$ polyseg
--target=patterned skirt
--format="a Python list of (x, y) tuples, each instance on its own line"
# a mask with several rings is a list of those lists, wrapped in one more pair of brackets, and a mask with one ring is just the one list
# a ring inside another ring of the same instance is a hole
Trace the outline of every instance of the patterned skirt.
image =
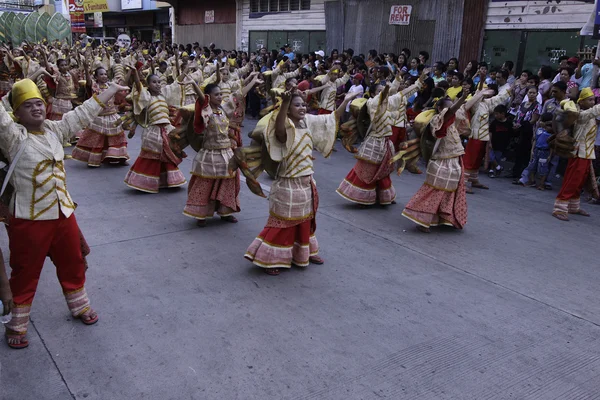
[(356, 164), (339, 186), (336, 192), (345, 199), (358, 204), (367, 205), (373, 205), (377, 203), (384, 205), (392, 204), (396, 197), (396, 192), (391, 180), (390, 175), (393, 169), (389, 162), (393, 154), (393, 145), (389, 138), (386, 142), (383, 159), (380, 163), (373, 163), (359, 159)]
[(428, 165), (426, 181), (408, 203), (403, 211), (402, 215), (419, 225), (427, 228), (431, 226), (448, 225), (462, 230), (467, 221), (467, 213), (466, 190), (464, 175), (464, 169), (462, 165), (462, 157), (442, 160), (431, 160), (429, 164), (433, 161), (437, 161), (432, 167)]
[(74, 109), (73, 108), (72, 101), (69, 99), (62, 99), (54, 98), (51, 107), (51, 111), (47, 119), (54, 120), (62, 120), (62, 115)]
[(311, 176), (296, 178), (292, 178), (294, 185), (301, 185), (300, 189), (280, 195), (276, 192), (285, 190), (283, 185), (273, 185), (270, 195), (279, 198), (285, 198), (288, 193), (290, 215), (297, 215), (301, 214), (294, 211), (294, 204), (304, 205), (307, 191), (310, 195), (309, 199), (312, 204), (312, 212), (303, 218), (288, 218), (276, 214), (274, 206), (283, 206), (278, 203), (271, 203), (271, 214), (265, 227), (250, 245), (245, 254), (245, 258), (262, 268), (291, 268), (292, 264), (301, 267), (307, 267), (309, 263), (309, 257), (318, 255), (319, 247), (315, 234), (316, 228), (315, 216), (318, 208), (318, 193)]
[(120, 118), (117, 114), (96, 117), (91, 125), (81, 133), (80, 138), (72, 154), (73, 159), (85, 162), (90, 166), (97, 167), (101, 165), (103, 161), (114, 162), (125, 161), (129, 159), (127, 151), (127, 142), (124, 132), (120, 126), (116, 127), (113, 124)]
[(162, 149), (161, 153), (157, 153), (142, 149), (138, 157), (127, 174), (124, 181), (127, 186), (140, 191), (150, 193), (158, 193), (160, 188), (166, 188), (179, 187), (185, 184), (186, 180), (183, 174), (177, 167), (183, 161), (173, 153), (168, 144), (167, 129), (163, 126), (151, 126), (147, 129), (160, 129), (160, 133), (162, 137)]
[(216, 179), (204, 178), (194, 175), (192, 177), (188, 189), (188, 197), (186, 205), (183, 212), (184, 215), (200, 220), (210, 218), (216, 213), (220, 216), (225, 217), (241, 211), (239, 198), (240, 188), (240, 178), (238, 173), (236, 177), (227, 179)]

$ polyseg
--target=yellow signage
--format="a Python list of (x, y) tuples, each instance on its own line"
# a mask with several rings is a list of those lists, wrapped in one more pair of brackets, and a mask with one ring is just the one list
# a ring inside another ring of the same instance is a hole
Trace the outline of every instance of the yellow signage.
[(84, 13), (106, 12), (110, 11), (106, 0), (85, 0), (83, 3), (84, 7)]

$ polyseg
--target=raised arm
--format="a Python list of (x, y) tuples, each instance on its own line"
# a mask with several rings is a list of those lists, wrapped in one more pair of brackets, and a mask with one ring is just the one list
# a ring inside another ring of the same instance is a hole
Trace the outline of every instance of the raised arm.
[(177, 82), (181, 85), (190, 85), (193, 87), (194, 91), (199, 98), (203, 98), (204, 94), (194, 79), (190, 78), (188, 75), (185, 75), (185, 79), (181, 81)]
[(335, 111), (336, 117), (339, 121), (343, 116), (347, 105), (356, 97), (361, 93), (359, 92), (353, 92), (351, 93), (347, 93), (344, 98), (343, 102), (340, 105)]
[(287, 139), (287, 134), (285, 125), (287, 120), (287, 115), (291, 100), (292, 96), (292, 93), (288, 91), (283, 93), (281, 97), (282, 101), (275, 123), (275, 135), (277, 139), (280, 143), (286, 143)]

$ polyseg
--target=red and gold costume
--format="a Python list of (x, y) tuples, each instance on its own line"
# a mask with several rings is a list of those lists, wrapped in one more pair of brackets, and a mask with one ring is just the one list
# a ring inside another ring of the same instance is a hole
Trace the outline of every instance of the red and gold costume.
[(239, 193), (240, 189), (240, 178), (237, 170), (230, 174), (228, 170), (228, 164), (233, 156), (232, 143), (228, 133), (229, 121), (222, 109), (214, 111), (207, 101), (197, 100), (196, 105), (194, 128), (197, 133), (204, 135), (202, 147), (194, 159), (191, 173), (192, 177), (189, 185), (187, 202), (183, 212), (184, 215), (200, 220), (210, 218), (216, 213), (223, 218), (240, 211)]
[(449, 225), (461, 230), (467, 222), (467, 213), (466, 190), (462, 159), (464, 152), (459, 132), (468, 132), (469, 128), (468, 114), (464, 106), (446, 121), (443, 120), (448, 109), (434, 116), (430, 123), (431, 132), (437, 139), (433, 154), (427, 166), (426, 181), (408, 203), (403, 211), (402, 215), (419, 225), (426, 228), (439, 225)]
[[(91, 311), (85, 288), (85, 264), (80, 233), (74, 213), (76, 206), (67, 190), (62, 143), (93, 121), (102, 108), (95, 98), (87, 101), (75, 110), (65, 114), (61, 121), (46, 120), (40, 132), (29, 131), (10, 117), (6, 107), (0, 106), (0, 124), (4, 127), (0, 132), (0, 149), (12, 162), (21, 148), (23, 149), (11, 179), (15, 190), (9, 206), (10, 217), (7, 229), (9, 238), (11, 274), (10, 284), (15, 304), (12, 320), (6, 326), (8, 336), (14, 335), (21, 336), (26, 333), (31, 308), (41, 271), (46, 257), (50, 256), (57, 269), (57, 275), (69, 308), (74, 318)], [(35, 98), (43, 99), (32, 80), (26, 79), (14, 84), (12, 91), (12, 104), (16, 110), (24, 101)]]
[(336, 192), (351, 202), (364, 205), (373, 205), (377, 203), (384, 205), (392, 204), (396, 197), (396, 192), (389, 174), (394, 170), (389, 160), (394, 156), (394, 144), (391, 139), (392, 135), (392, 125), (398, 123), (400, 107), (406, 100), (407, 93), (412, 93), (421, 87), (420, 80), (414, 85), (391, 96), (382, 96), (383, 92), (368, 100), (366, 106), (372, 121), (366, 137), (355, 156), (357, 160), (356, 164), (339, 186)]
[(261, 268), (290, 268), (292, 264), (302, 267), (309, 266), (309, 257), (318, 255), (319, 247), (315, 234), (316, 226), (315, 218), (318, 206), (318, 195), (315, 182), (312, 177), (314, 173), (312, 155), (313, 147), (327, 158), (333, 150), (337, 129), (337, 119), (335, 114), (316, 116), (308, 114), (301, 122), (301, 127), (295, 127), (292, 121), (287, 118), (286, 125), (287, 139), (286, 143), (279, 142), (275, 134), (275, 124), (278, 112), (273, 112), (265, 133), (265, 140), (270, 157), (279, 163), (278, 175), (271, 188), (269, 199), (270, 216), (265, 227), (247, 250), (245, 257)]
[[(553, 213), (559, 213), (564, 214), (571, 213), (575, 214), (580, 212), (580, 195), (593, 170), (592, 162), (595, 158), (595, 144), (597, 132), (596, 118), (600, 116), (600, 104), (589, 109), (580, 111), (574, 126), (573, 130), (575, 142), (575, 148), (573, 152), (574, 157), (569, 159), (567, 167), (561, 188), (555, 201)], [(593, 93), (587, 88), (580, 93), (580, 100), (593, 96)]]
[[(104, 161), (113, 162), (123, 162), (129, 159), (127, 151), (127, 141), (121, 125), (115, 126), (115, 122), (119, 120), (116, 107), (112, 98), (106, 106), (94, 120), (82, 133), (76, 147), (73, 150), (72, 155), (73, 159), (85, 162), (91, 167), (99, 167)], [(102, 84), (94, 82), (92, 86), (92, 92), (97, 95), (108, 89), (108, 84)]]
[(124, 181), (126, 185), (137, 190), (150, 193), (158, 193), (159, 188), (178, 187), (186, 184), (186, 179), (178, 167), (182, 160), (174, 154), (169, 146), (168, 133), (175, 128), (170, 124), (168, 104), (178, 104), (181, 94), (180, 84), (176, 82), (163, 88), (161, 94), (154, 96), (144, 87), (140, 92), (134, 86), (132, 96), (135, 115), (141, 115), (145, 126), (139, 125), (143, 128), (142, 135), (142, 149), (137, 159), (126, 176)]
[(479, 183), (479, 171), (486, 154), (487, 145), (490, 139), (489, 126), (489, 117), (495, 107), (506, 102), (510, 96), (510, 92), (506, 90), (491, 98), (482, 100), (476, 107), (476, 109), (473, 114), (471, 132), (465, 151), (465, 154), (463, 158), (465, 171), (468, 181), (477, 184)]

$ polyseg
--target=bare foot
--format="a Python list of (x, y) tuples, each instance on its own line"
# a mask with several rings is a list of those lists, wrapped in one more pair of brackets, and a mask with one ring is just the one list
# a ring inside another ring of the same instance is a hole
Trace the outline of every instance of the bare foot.
[(430, 233), (430, 228), (419, 225), (417, 225), (417, 229), (422, 232), (425, 233)]
[(239, 222), (238, 221), (234, 216), (224, 216), (226, 217), (221, 217), (222, 220), (226, 222), (235, 223)]
[(196, 225), (199, 227), (205, 227), (206, 225), (206, 220), (202, 219), (203, 220), (197, 220)]

